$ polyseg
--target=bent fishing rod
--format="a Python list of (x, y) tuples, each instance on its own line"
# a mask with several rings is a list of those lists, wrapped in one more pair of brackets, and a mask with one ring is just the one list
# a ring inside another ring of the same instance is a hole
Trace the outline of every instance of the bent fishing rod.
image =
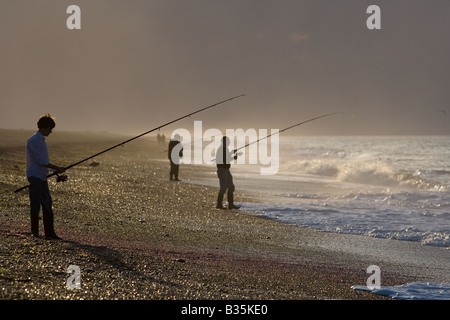
[(281, 133), (288, 130), (306, 123), (314, 121), (319, 119), (322, 118), (334, 115), (344, 113), (342, 112), (334, 112), (336, 113), (331, 113), (323, 115), (304, 121), (288, 127), (278, 131), (270, 134), (265, 137), (259, 139), (255, 141), (249, 143), (243, 146), (233, 150), (233, 153), (236, 153), (237, 151), (245, 148), (260, 141), (268, 138), (272, 136), (273, 135)]
[[(102, 154), (112, 150), (116, 148), (150, 133), (176, 122), (211, 108), (213, 108), (219, 105), (241, 97), (245, 96), (245, 94), (240, 94), (242, 95), (235, 96), (208, 106), (183, 116), (152, 129), (136, 136), (104, 150), (86, 158), (63, 168), (67, 170), (89, 160)], [(66, 176), (59, 176), (58, 174), (57, 182), (66, 180)], [(29, 184), (14, 191), (16, 193), (29, 187)], [(54, 172), (46, 176), (48, 178), (52, 176), (57, 175), (57, 172)]]

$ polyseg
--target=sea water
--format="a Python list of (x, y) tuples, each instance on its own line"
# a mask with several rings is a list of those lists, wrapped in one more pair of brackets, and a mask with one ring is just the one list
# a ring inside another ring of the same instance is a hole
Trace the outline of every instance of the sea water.
[(394, 299), (407, 300), (450, 300), (450, 283), (417, 282), (413, 282), (404, 285), (385, 287), (373, 288), (369, 288), (366, 286), (360, 286), (356, 285), (351, 287), (356, 290), (370, 291), (376, 294), (389, 297)]
[[(259, 195), (255, 202), (239, 202), (243, 210), (252, 212), (284, 222), (331, 232), (356, 234), (374, 237), (413, 241), (426, 245), (443, 247), (450, 250), (450, 136), (348, 136), (326, 137), (303, 137), (281, 136), (279, 147), (279, 172), (271, 176), (260, 176), (259, 166), (233, 164), (231, 168), (237, 192)], [(399, 286), (371, 290), (363, 286), (352, 286), (358, 290), (369, 290), (374, 293), (398, 299), (450, 299), (450, 283), (415, 282)], [(219, 186), (215, 171), (211, 167), (210, 174), (200, 178), (195, 183)]]
[(326, 137), (299, 137), (285, 136), (280, 138), (279, 152), (280, 156), (279, 172), (272, 176), (261, 176), (257, 167), (249, 165), (233, 165), (232, 170), (237, 190), (260, 191), (265, 201), (258, 203), (241, 203), (243, 209), (286, 222), (332, 232), (357, 234), (383, 238), (416, 241), (426, 245), (450, 247), (450, 136), (348, 136)]

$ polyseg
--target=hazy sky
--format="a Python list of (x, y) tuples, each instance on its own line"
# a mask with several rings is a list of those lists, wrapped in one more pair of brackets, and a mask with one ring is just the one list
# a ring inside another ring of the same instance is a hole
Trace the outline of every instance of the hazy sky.
[[(246, 96), (172, 125), (165, 130), (170, 133), (175, 128), (192, 128), (194, 120), (202, 120), (204, 128), (282, 128), (328, 112), (346, 112), (342, 115), (327, 118), (293, 129), (293, 134), (450, 134), (450, 1), (446, 0), (326, 0), (80, 0), (0, 0), (0, 128), (34, 129), (39, 115), (49, 112), (55, 116), (58, 130), (89, 130), (139, 134), (192, 111), (239, 94)], [(75, 4), (81, 8), (81, 30), (70, 30), (66, 28), (67, 6)], [(366, 8), (373, 3), (381, 8), (381, 30), (368, 30)]]

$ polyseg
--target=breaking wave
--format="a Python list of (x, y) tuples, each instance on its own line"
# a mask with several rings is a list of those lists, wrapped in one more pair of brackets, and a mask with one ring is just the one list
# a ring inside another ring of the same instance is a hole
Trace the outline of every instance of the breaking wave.
[[(389, 188), (404, 187), (415, 188), (425, 190), (434, 190), (447, 191), (446, 187), (438, 181), (431, 180), (432, 173), (428, 175), (431, 177), (424, 177), (421, 170), (414, 172), (398, 172), (388, 165), (380, 161), (367, 161), (355, 160), (347, 161), (340, 159), (313, 159), (311, 160), (298, 160), (288, 162), (281, 167), (282, 171), (287, 173), (301, 175), (315, 176), (333, 179), (340, 182), (362, 184)], [(434, 171), (434, 175), (443, 174)]]
[[(450, 156), (450, 137), (411, 137), (288, 137), (280, 140), (280, 173), (265, 183), (260, 177), (254, 179), (254, 190), (260, 190), (268, 184), (271, 202), (264, 204), (242, 204), (245, 209), (282, 221), (331, 232), (357, 234), (380, 238), (415, 241), (425, 245), (450, 247), (450, 168), (448, 160)], [(245, 179), (247, 186), (252, 186), (248, 170)]]

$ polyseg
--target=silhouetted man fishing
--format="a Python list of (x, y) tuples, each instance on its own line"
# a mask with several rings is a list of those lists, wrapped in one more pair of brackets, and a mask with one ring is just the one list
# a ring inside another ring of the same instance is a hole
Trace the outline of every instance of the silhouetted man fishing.
[(222, 143), (220, 147), (216, 153), (216, 158), (217, 174), (219, 179), (220, 187), (217, 202), (216, 208), (221, 209), (226, 209), (223, 205), (224, 194), (228, 191), (227, 195), (228, 199), (228, 210), (239, 209), (240, 207), (234, 205), (234, 194), (235, 187), (233, 183), (233, 178), (230, 171), (230, 166), (231, 158), (237, 159), (236, 149), (230, 152), (228, 148), (230, 141), (228, 137), (224, 136), (222, 139)]
[[(232, 176), (230, 170), (230, 166), (231, 158), (237, 159), (238, 154), (237, 153), (240, 149), (244, 149), (252, 144), (257, 143), (262, 140), (268, 138), (273, 135), (273, 133), (265, 137), (249, 143), (237, 149), (234, 149), (232, 153), (228, 150), (228, 146), (230, 142), (229, 138), (225, 136), (222, 139), (222, 143), (217, 151), (216, 156), (217, 174), (219, 178), (220, 184), (220, 188), (217, 201), (217, 209), (225, 209), (222, 204), (224, 195), (228, 189), (228, 209), (239, 209), (239, 207), (235, 206), (234, 203), (233, 193), (235, 189)], [(318, 119), (338, 114), (343, 112), (337, 112), (319, 116), (293, 125), (278, 131), (274, 134), (278, 134), (296, 127), (309, 122), (314, 121)]]
[[(120, 143), (113, 146), (97, 153), (79, 161), (72, 164), (64, 168), (65, 171), (87, 161), (93, 158), (110, 151), (120, 146), (123, 146), (128, 143), (150, 133), (154, 131), (158, 130), (171, 124), (192, 116), (193, 115), (212, 108), (217, 107), (217, 106), (232, 100), (245, 96), (246, 95), (242, 94), (241, 95), (230, 98), (213, 104), (177, 118), (157, 127), (138, 135)], [(30, 184), (22, 187), (15, 190), (14, 193), (18, 193), (22, 190), (29, 188)], [(57, 182), (61, 181), (65, 181), (65, 175), (62, 180), (59, 175), (57, 181)], [(55, 172), (48, 175), (47, 178), (57, 174), (59, 172)]]
[(173, 138), (173, 139), (170, 140), (168, 148), (168, 157), (170, 161), (170, 180), (173, 181), (180, 181), (178, 177), (179, 171), (180, 160), (183, 156), (183, 149), (179, 140), (180, 136), (176, 133)]
[(42, 204), (44, 229), (46, 239), (61, 239), (56, 234), (54, 230), (54, 216), (52, 208), (52, 199), (49, 190), (47, 179), (49, 168), (57, 173), (65, 172), (65, 168), (54, 165), (49, 162), (49, 156), (45, 137), (49, 136), (55, 126), (54, 118), (49, 114), (45, 114), (39, 118), (37, 125), (39, 130), (27, 141), (26, 156), (26, 165), (27, 163), (26, 173), (27, 179), (30, 183), (29, 188), (30, 208), (31, 230), (32, 236), (39, 237), (39, 211)]

